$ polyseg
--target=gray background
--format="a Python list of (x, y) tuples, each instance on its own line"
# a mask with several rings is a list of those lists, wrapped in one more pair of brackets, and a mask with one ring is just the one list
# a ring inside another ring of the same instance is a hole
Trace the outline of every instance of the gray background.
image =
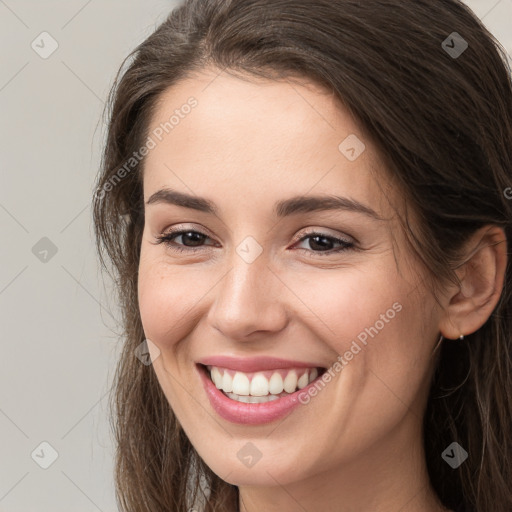
[[(1, 370), (0, 375), (0, 512), (116, 511), (112, 475), (113, 448), (107, 414), (107, 398), (119, 349), (116, 334), (116, 308), (100, 276), (93, 242), (90, 209), (91, 190), (100, 160), (101, 145), (105, 132), (101, 117), (106, 95), (122, 59), (160, 23), (177, 2), (158, 0), (143, 1), (99, 0), (46, 1), (0, 0), (0, 44), (2, 57), (0, 71), (0, 208), (1, 252), (0, 279)], [(512, 0), (469, 0), (469, 4), (512, 54)], [(46, 30), (57, 43), (59, 48), (45, 60), (31, 47), (34, 40), (40, 53), (50, 50), (52, 42), (47, 36), (38, 36)], [(52, 449), (40, 443), (48, 442), (59, 455), (46, 470), (41, 467), (53, 461)]]

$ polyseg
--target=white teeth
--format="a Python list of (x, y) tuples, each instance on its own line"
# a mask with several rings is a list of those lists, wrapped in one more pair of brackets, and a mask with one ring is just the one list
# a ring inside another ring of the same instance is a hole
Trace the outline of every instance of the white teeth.
[(226, 371), (224, 371), (222, 382), (222, 390), (226, 392), (232, 392), (233, 390), (233, 379), (231, 375)]
[(297, 374), (295, 370), (291, 370), (286, 376), (284, 380), (284, 389), (287, 393), (291, 393), (295, 392), (297, 385)]
[(245, 403), (265, 403), (269, 401), (273, 401), (279, 399), (279, 397), (271, 394), (266, 396), (240, 396), (234, 393), (227, 393), (227, 396), (233, 400)]
[[(268, 397), (266, 396), (249, 396), (249, 403), (260, 403), (268, 401)], [(263, 399), (265, 400), (262, 400)]]
[(244, 374), (240, 372), (236, 372), (233, 378), (232, 385), (232, 392), (238, 395), (242, 395), (247, 396), (250, 394), (250, 382), (248, 377)]
[(284, 389), (282, 376), (278, 373), (276, 371), (271, 377), (269, 381), (269, 392), (274, 395), (276, 395), (280, 394), (283, 390)]
[(211, 377), (215, 385), (218, 389), (221, 389), (222, 385), (222, 377), (218, 368), (214, 367), (213, 366), (211, 373)]
[(250, 385), (250, 394), (254, 397), (259, 397), (268, 395), (269, 391), (269, 383), (263, 374), (257, 374), (253, 376)]
[(306, 372), (298, 379), (297, 384), (298, 388), (301, 389), (307, 386), (309, 382), (308, 375), (308, 373)]
[[(252, 398), (263, 398), (270, 397), (269, 400), (276, 400), (283, 392), (289, 394), (293, 393), (298, 389), (302, 389), (317, 378), (319, 373), (316, 368), (296, 370), (292, 369), (287, 372), (283, 380), (283, 370), (275, 371), (271, 375), (269, 380), (262, 371), (252, 375), (252, 379), (246, 374), (242, 372), (236, 372), (230, 371), (213, 366), (208, 366), (212, 380), (217, 388), (225, 392), (228, 396), (233, 395), (240, 401), (248, 403), (260, 403), (261, 401), (253, 401)], [(246, 399), (242, 397), (252, 397)]]

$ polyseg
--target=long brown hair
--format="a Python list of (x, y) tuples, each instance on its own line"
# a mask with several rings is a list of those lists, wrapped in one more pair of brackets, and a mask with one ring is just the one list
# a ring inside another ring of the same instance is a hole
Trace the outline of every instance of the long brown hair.
[[(117, 446), (115, 482), (118, 502), (123, 511), (186, 512), (202, 497), (209, 512), (238, 510), (238, 488), (221, 480), (202, 461), (187, 438), (161, 390), (152, 367), (140, 363), (133, 353), (144, 339), (137, 301), (137, 274), (144, 217), (141, 180), (143, 160), (129, 160), (147, 140), (148, 123), (163, 90), (208, 65), (233, 74), (279, 79), (298, 75), (328, 88), (340, 99), (375, 145), (420, 223), (417, 233), (402, 219), (413, 248), (436, 282), (456, 281), (454, 272), (461, 246), (475, 230), (489, 223), (503, 227), (507, 236), (507, 250), (510, 254), (512, 206), (507, 190), (512, 184), (512, 76), (503, 49), (468, 8), (456, 0), (188, 0), (174, 10), (156, 30), (126, 58), (117, 76), (108, 101), (108, 133), (92, 208), (100, 260), (114, 278), (123, 317), (124, 349), (117, 368), (111, 406)], [(431, 483), (444, 505), (455, 510), (506, 512), (512, 511), (512, 275), (509, 261), (499, 303), (483, 327), (459, 344), (444, 343), (431, 387), (424, 423), (424, 443)], [(442, 451), (455, 440), (471, 455), (458, 469), (452, 469), (441, 457)]]

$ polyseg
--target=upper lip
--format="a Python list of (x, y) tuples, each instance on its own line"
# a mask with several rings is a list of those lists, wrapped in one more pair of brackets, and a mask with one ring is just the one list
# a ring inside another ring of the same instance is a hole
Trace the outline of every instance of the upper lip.
[(269, 370), (274, 370), (288, 368), (323, 368), (323, 366), (315, 363), (287, 360), (275, 357), (264, 356), (250, 357), (238, 357), (217, 355), (202, 358), (196, 362), (206, 366), (210, 365), (242, 372), (253, 372)]

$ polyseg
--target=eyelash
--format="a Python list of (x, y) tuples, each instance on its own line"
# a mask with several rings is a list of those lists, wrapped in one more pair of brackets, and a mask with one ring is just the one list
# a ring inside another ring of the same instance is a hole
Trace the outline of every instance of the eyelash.
[[(295, 250), (306, 251), (311, 257), (311, 253), (322, 256), (326, 255), (330, 255), (348, 250), (355, 249), (354, 243), (344, 239), (316, 231), (313, 231), (306, 234), (296, 241), (297, 244), (310, 238), (317, 237), (321, 237), (332, 241), (341, 244), (341, 247), (324, 251), (315, 251), (301, 248)], [(203, 249), (201, 247), (189, 247), (178, 245), (174, 245), (173, 239), (181, 235), (190, 233), (199, 234), (208, 238), (208, 235), (199, 231), (191, 229), (179, 229), (157, 236), (155, 244), (164, 244), (170, 249), (176, 252), (185, 252), (194, 253)]]

